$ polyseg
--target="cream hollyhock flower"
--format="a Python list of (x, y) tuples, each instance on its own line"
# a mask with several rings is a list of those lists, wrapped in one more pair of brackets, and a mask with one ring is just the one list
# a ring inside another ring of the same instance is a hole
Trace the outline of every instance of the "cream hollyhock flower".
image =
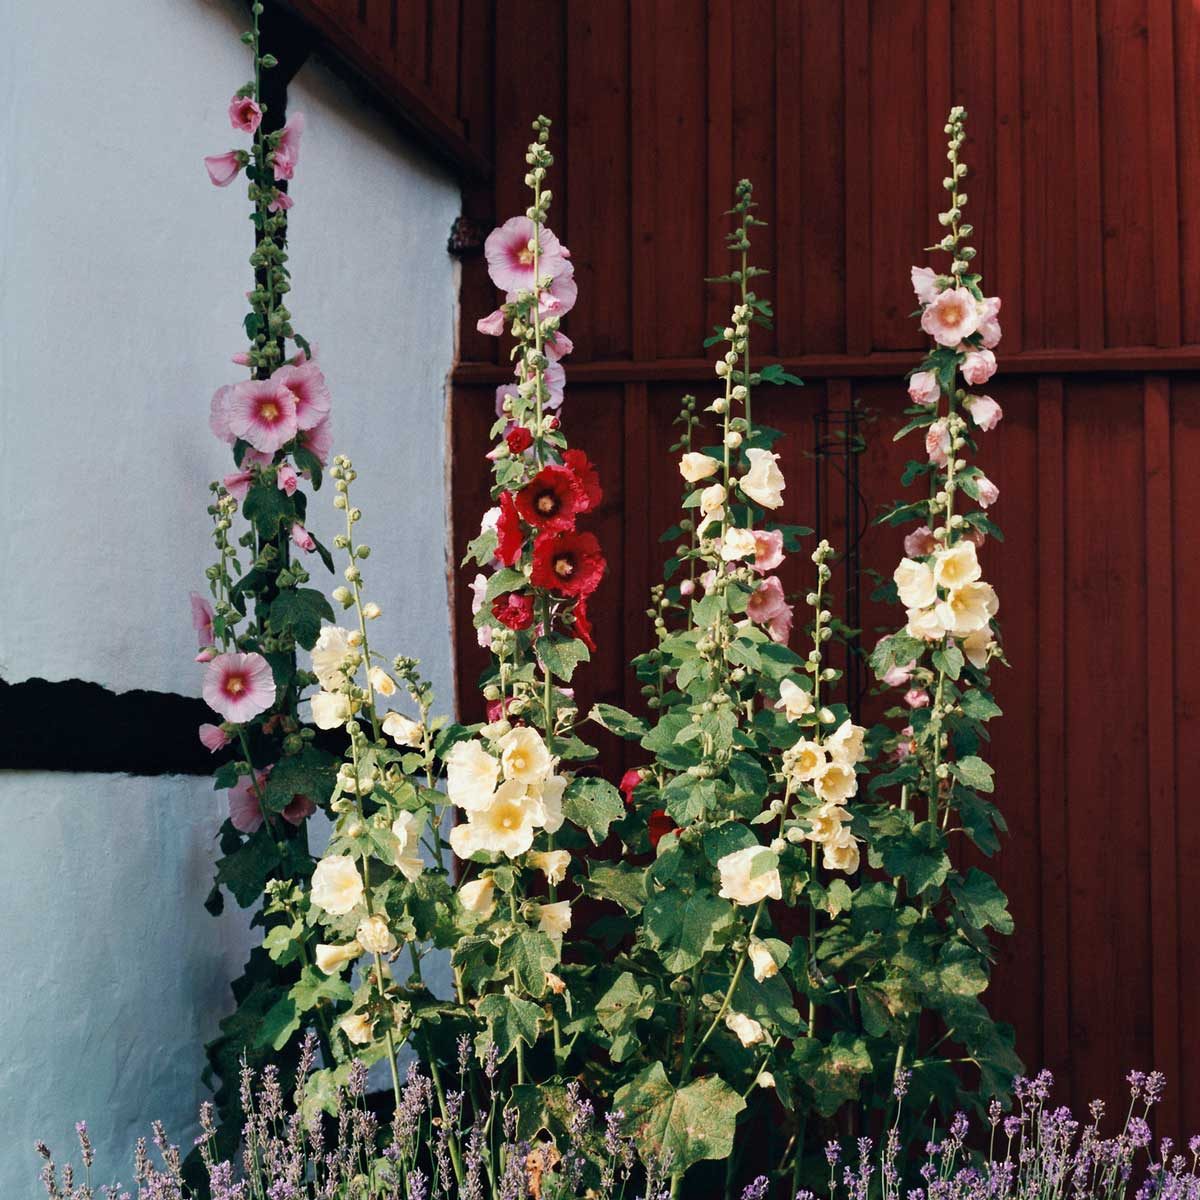
[(353, 961), (362, 954), (364, 948), (357, 939), (342, 945), (318, 944), (315, 952), (316, 964), (319, 970), (327, 974), (331, 974), (335, 972), (346, 963)]
[(454, 827), (450, 834), (451, 848), (458, 857), (465, 859), (480, 851), (493, 855), (500, 854), (516, 858), (532, 847), (535, 829), (541, 824), (544, 813), (539, 797), (530, 793), (526, 785), (516, 781), (507, 781), (498, 789), (491, 804), (487, 808), (470, 811), (468, 822)]
[(699, 508), (703, 518), (697, 528), (697, 535), (702, 534), (709, 524), (724, 519), (724, 504), (727, 498), (726, 489), (720, 484), (712, 484), (701, 492)]
[(990, 618), (998, 611), (999, 603), (997, 595), (991, 585), (981, 581), (967, 584), (950, 592), (947, 604), (953, 616), (949, 631), (961, 636), (970, 634), (987, 628)]
[(696, 483), (708, 478), (717, 472), (721, 464), (715, 459), (705, 454), (698, 452), (688, 452), (683, 455), (679, 463), (679, 471), (686, 482)]
[(559, 775), (553, 775), (541, 786), (540, 799), (542, 813), (539, 822), (546, 832), (553, 834), (559, 830), (563, 823), (562, 798), (568, 782), (566, 777)]
[(318, 863), (312, 876), (311, 897), (312, 902), (332, 915), (338, 916), (348, 914), (359, 904), (363, 896), (363, 883), (354, 860), (346, 854), (324, 858)]
[(751, 938), (748, 948), (748, 955), (756, 981), (761, 982), (776, 975), (779, 969), (769, 949), (764, 942), (757, 938)]
[(321, 630), (311, 653), (312, 668), (322, 688), (327, 691), (336, 691), (346, 683), (346, 676), (343, 667), (344, 661), (351, 651), (349, 639), (349, 631), (333, 625), (324, 625)]
[(409, 812), (402, 812), (392, 824), (391, 831), (397, 842), (397, 848), (394, 858), (395, 864), (405, 878), (412, 883), (425, 871), (425, 864), (419, 853), (419, 834), (416, 814)]
[(554, 936), (561, 936), (568, 932), (571, 926), (572, 918), (570, 903), (565, 900), (553, 903), (541, 905), (538, 910), (539, 919), (538, 930)]
[(485, 918), (491, 915), (495, 908), (494, 894), (495, 890), (493, 879), (486, 875), (476, 880), (463, 885), (458, 890), (459, 899), (464, 908), (474, 914)]
[(398, 745), (417, 749), (421, 748), (423, 727), (419, 722), (414, 721), (400, 713), (392, 711), (386, 714), (381, 724), (382, 731), (390, 737)]
[[(937, 551), (934, 556), (933, 574), (938, 585), (949, 590), (955, 589), (974, 582), (981, 577), (981, 568), (978, 562), (974, 543), (970, 541), (963, 541), (954, 546)], [(931, 601), (919, 602), (906, 602), (906, 607), (923, 607)]]
[(849, 874), (855, 872), (860, 864), (860, 854), (857, 841), (847, 828), (843, 827), (837, 836), (823, 844), (823, 866), (828, 870), (838, 870)]
[(374, 1040), (373, 1023), (365, 1014), (352, 1013), (344, 1017), (338, 1022), (338, 1026), (352, 1043), (358, 1045), (368, 1045)]
[(846, 809), (837, 803), (826, 803), (807, 815), (811, 828), (805, 836), (807, 840), (818, 843), (824, 843), (834, 839), (838, 836), (844, 824), (850, 820), (850, 816)]
[(339, 728), (347, 722), (352, 714), (351, 702), (348, 697), (340, 693), (321, 691), (310, 698), (313, 721), (321, 730), (331, 730)]
[(756, 1078), (756, 1086), (763, 1089), (768, 1089), (775, 1088), (776, 1084), (775, 1076), (768, 1071), (761, 1071)]
[(377, 914), (364, 919), (359, 925), (356, 932), (356, 939), (365, 951), (374, 954), (387, 954), (396, 948), (397, 942), (383, 917)]
[(954, 615), (948, 604), (943, 601), (924, 609), (908, 609), (907, 614), (907, 623), (905, 631), (909, 636), (926, 641), (941, 640), (953, 624)]
[(748, 1047), (764, 1041), (765, 1036), (763, 1026), (756, 1020), (744, 1014), (737, 1012), (729, 1012), (725, 1018), (725, 1024), (737, 1037), (744, 1047)]
[(937, 598), (937, 588), (934, 573), (928, 564), (915, 561), (906, 557), (899, 564), (892, 575), (901, 601), (907, 609), (921, 609), (935, 602)]
[(991, 630), (987, 625), (968, 635), (962, 642), (962, 651), (969, 662), (978, 669), (982, 670), (986, 668), (989, 658), (989, 651), (993, 641)]
[(811, 693), (798, 685), (790, 679), (785, 679), (780, 682), (779, 693), (779, 699), (774, 706), (776, 709), (783, 710), (787, 721), (796, 721), (812, 712), (814, 705)]
[(447, 773), (447, 793), (452, 803), (469, 812), (482, 810), (492, 803), (500, 773), (500, 763), (485, 750), (480, 742), (472, 740), (455, 744), (445, 758)]
[(813, 784), (814, 791), (824, 801), (840, 805), (856, 794), (858, 785), (856, 773), (849, 764), (835, 760), (830, 762), (814, 777)]
[(762, 845), (753, 845), (723, 856), (717, 863), (721, 884), (719, 895), (743, 906), (754, 905), (766, 897), (782, 899), (781, 879), (777, 867), (773, 866), (755, 873), (755, 864), (775, 860), (775, 856)]
[(721, 558), (727, 562), (755, 556), (757, 544), (753, 530), (747, 529), (729, 528), (725, 531), (720, 550)]
[(797, 782), (810, 782), (827, 766), (826, 752), (820, 744), (810, 739), (802, 738), (793, 745), (786, 753), (786, 768), (791, 778)]
[(786, 486), (784, 477), (776, 464), (780, 456), (767, 450), (759, 448), (751, 448), (745, 451), (751, 465), (749, 470), (739, 481), (739, 486), (744, 495), (766, 508), (773, 509), (780, 507), (783, 503), (781, 494)]
[(397, 690), (397, 684), (388, 673), (378, 666), (372, 666), (367, 674), (374, 693), (387, 698), (395, 694)]
[(539, 785), (548, 779), (553, 768), (553, 760), (541, 736), (535, 728), (526, 726), (513, 728), (499, 740), (501, 769), (505, 780), (518, 782), (527, 785)]
[(555, 886), (564, 881), (570, 862), (570, 853), (565, 850), (555, 850), (551, 851), (531, 853), (528, 860), (531, 866), (544, 873), (548, 885)]
[(853, 765), (864, 760), (866, 756), (864, 742), (866, 730), (847, 720), (842, 723), (835, 732), (826, 739), (825, 745), (832, 758), (841, 763)]

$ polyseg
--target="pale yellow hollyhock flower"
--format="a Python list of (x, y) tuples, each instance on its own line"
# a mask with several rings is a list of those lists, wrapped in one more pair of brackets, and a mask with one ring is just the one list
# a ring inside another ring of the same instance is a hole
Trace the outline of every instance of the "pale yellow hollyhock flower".
[(777, 465), (779, 455), (762, 448), (750, 448), (746, 453), (751, 465), (749, 471), (739, 481), (741, 492), (765, 508), (774, 509), (782, 505), (781, 491), (786, 487), (785, 479)]
[(761, 982), (776, 975), (779, 969), (769, 949), (764, 942), (757, 938), (752, 938), (749, 943), (748, 954), (756, 981)]
[(321, 691), (310, 698), (313, 721), (321, 730), (330, 730), (340, 728), (349, 720), (352, 712), (351, 703), (348, 697), (340, 693)]
[(356, 939), (363, 949), (370, 953), (387, 954), (396, 948), (397, 942), (383, 917), (377, 914), (366, 918), (359, 924), (356, 933)]
[(835, 760), (830, 762), (814, 777), (813, 784), (814, 790), (820, 798), (828, 803), (841, 804), (856, 794), (858, 785), (857, 778), (852, 766), (846, 763)]
[(960, 635), (970, 634), (987, 628), (991, 617), (998, 611), (999, 603), (997, 595), (990, 584), (981, 581), (967, 584), (950, 592), (947, 603), (953, 615), (953, 622), (950, 628), (953, 633)]
[(697, 528), (697, 535), (702, 534), (710, 523), (724, 519), (724, 504), (727, 497), (726, 489), (720, 484), (713, 484), (703, 490), (701, 494), (699, 508), (703, 518)]
[(393, 739), (397, 745), (421, 749), (423, 726), (418, 722), (414, 721), (400, 713), (392, 711), (386, 714), (381, 724), (382, 731)]
[(823, 844), (823, 867), (828, 870), (838, 870), (851, 874), (857, 870), (860, 864), (860, 854), (857, 841), (847, 828), (842, 827), (837, 836)]
[(354, 860), (345, 854), (325, 858), (318, 862), (312, 877), (311, 898), (312, 902), (332, 915), (344, 915), (352, 911), (362, 900), (364, 890), (362, 880)]
[(866, 756), (864, 744), (865, 730), (846, 719), (825, 741), (825, 745), (831, 756), (836, 761), (852, 765), (862, 761)]
[(445, 757), (447, 773), (447, 793), (451, 802), (469, 812), (482, 810), (492, 803), (500, 771), (500, 763), (486, 751), (477, 740), (456, 743)]
[(539, 785), (549, 778), (553, 767), (553, 760), (539, 732), (530, 726), (519, 726), (506, 733), (498, 742), (502, 772), (505, 780), (528, 785)]
[(315, 953), (316, 964), (319, 970), (327, 974), (332, 974), (346, 963), (355, 960), (362, 954), (364, 947), (356, 939), (342, 945), (318, 944)]
[(823, 843), (835, 839), (840, 832), (844, 824), (850, 820), (850, 814), (839, 804), (828, 802), (823, 804), (814, 812), (807, 816), (812, 827), (805, 836), (809, 841)]
[(989, 649), (993, 642), (991, 631), (987, 625), (968, 635), (962, 642), (962, 650), (967, 659), (972, 665), (981, 670), (986, 668), (989, 657)]
[(562, 797), (568, 782), (567, 777), (560, 775), (551, 775), (540, 788), (541, 815), (538, 822), (548, 833), (556, 833), (563, 823)]
[(743, 906), (753, 905), (765, 898), (782, 899), (781, 879), (776, 867), (751, 875), (755, 860), (761, 855), (770, 853), (762, 845), (753, 845), (724, 856), (717, 863), (721, 884), (719, 895)]
[(785, 679), (780, 683), (779, 692), (779, 699), (773, 707), (784, 711), (786, 719), (790, 722), (797, 720), (813, 711), (814, 705), (811, 693), (798, 685), (790, 679)]
[(554, 886), (564, 881), (570, 862), (570, 853), (565, 850), (555, 850), (551, 851), (536, 852), (529, 855), (528, 861), (534, 868), (543, 872), (549, 885)]
[(531, 848), (535, 830), (544, 815), (540, 800), (518, 781), (508, 781), (498, 789), (492, 802), (487, 808), (471, 811), (467, 823), (456, 825), (450, 834), (450, 843), (455, 855), (465, 859), (480, 851), (514, 857), (524, 854)]
[(942, 639), (953, 623), (954, 615), (948, 604), (943, 601), (924, 609), (909, 609), (907, 613), (907, 623), (905, 631), (909, 636), (926, 641), (933, 641)]
[(901, 603), (908, 609), (923, 609), (937, 600), (937, 586), (933, 569), (926, 563), (904, 557), (895, 569), (893, 576)]
[(572, 917), (570, 903), (565, 900), (553, 903), (541, 905), (538, 911), (539, 919), (538, 930), (554, 936), (563, 936), (571, 927)]
[(827, 758), (824, 750), (817, 742), (803, 737), (793, 745), (786, 753), (789, 774), (796, 782), (808, 782), (817, 777), (827, 764)]
[(756, 1082), (757, 1087), (765, 1089), (775, 1088), (776, 1084), (774, 1076), (768, 1071), (761, 1071), (757, 1077)]
[(369, 680), (374, 693), (387, 698), (395, 694), (397, 690), (397, 685), (390, 675), (377, 665), (370, 668), (368, 675)]
[(756, 552), (756, 544), (753, 531), (748, 529), (729, 528), (725, 530), (720, 550), (721, 558), (727, 562), (754, 556)]
[(765, 1036), (764, 1029), (758, 1021), (745, 1014), (737, 1012), (729, 1012), (725, 1018), (725, 1024), (737, 1037), (744, 1047), (748, 1047), (764, 1041)]
[[(954, 546), (937, 551), (934, 556), (934, 576), (938, 585), (949, 590), (960, 588), (979, 579), (981, 575), (981, 568), (977, 559), (975, 543), (968, 541), (963, 541)], [(914, 604), (910, 607), (920, 607), (921, 605)]]
[(311, 653), (312, 668), (322, 688), (327, 691), (336, 691), (345, 684), (346, 678), (342, 665), (352, 649), (349, 639), (350, 635), (349, 631), (333, 625), (324, 625), (321, 630)]
[(486, 875), (459, 887), (458, 893), (460, 901), (465, 909), (477, 915), (485, 918), (491, 915), (495, 908), (494, 891), (494, 883), (491, 877)]
[(705, 454), (698, 452), (687, 452), (681, 458), (679, 464), (679, 472), (686, 482), (696, 483), (710, 477), (717, 472), (721, 464), (715, 459)]
[(416, 813), (402, 812), (392, 824), (391, 831), (397, 842), (397, 849), (394, 860), (395, 864), (405, 878), (412, 883), (425, 871), (425, 864), (419, 854), (417, 823)]
[(358, 1045), (368, 1045), (374, 1040), (373, 1023), (365, 1014), (353, 1013), (344, 1017), (338, 1022), (338, 1026), (352, 1043)]

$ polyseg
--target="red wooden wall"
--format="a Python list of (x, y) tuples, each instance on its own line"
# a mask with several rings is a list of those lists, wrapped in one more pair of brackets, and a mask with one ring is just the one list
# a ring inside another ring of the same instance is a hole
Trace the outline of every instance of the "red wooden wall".
[[(723, 213), (739, 176), (754, 180), (764, 220), (753, 258), (773, 271), (759, 291), (776, 299), (776, 331), (756, 348), (786, 362), (806, 383), (755, 402), (756, 416), (786, 431), (787, 520), (811, 524), (813, 413), (859, 398), (876, 415), (860, 470), (872, 510), (896, 496), (905, 451), (890, 442), (906, 399), (900, 378), (922, 351), (907, 271), (938, 234), (944, 115), (953, 102), (969, 109), (970, 212), (988, 290), (1004, 297), (1001, 369), (991, 389), (1006, 411), (1000, 430), (984, 438), (982, 465), (1002, 490), (995, 513), (1009, 540), (985, 547), (985, 571), (998, 587), (1010, 671), (1000, 673), (993, 759), (1011, 835), (997, 863), (1018, 927), (1001, 949), (991, 1004), (1016, 1026), (1026, 1064), (1055, 1068), (1064, 1098), (1119, 1097), (1126, 1069), (1156, 1065), (1171, 1076), (1163, 1129), (1200, 1130), (1200, 807), (1192, 795), (1200, 770), (1200, 654), (1188, 614), (1200, 587), (1200, 153), (1200, 13), (1190, 0), (730, 0), (431, 0), (413, 20), (458, 23), (458, 53), (427, 39), (424, 81), (474, 155), (495, 164), (495, 182), (466, 185), (466, 213), (489, 223), (525, 209), (523, 148), (536, 112), (553, 117), (555, 227), (572, 249), (580, 286), (564, 414), (572, 440), (598, 460), (607, 494), (596, 521), (611, 572), (593, 607), (602, 653), (584, 676), (586, 697), (639, 703), (626, 661), (649, 644), (644, 602), (663, 555), (656, 533), (674, 520), (680, 485), (666, 451), (680, 393), (709, 394), (713, 377), (701, 341), (731, 300), (701, 278), (725, 269)], [(455, 558), (488, 506), (485, 453), (495, 386), (509, 375), (473, 322), (496, 302), (478, 259), (463, 266), (461, 359), (453, 375), (452, 430)], [(460, 698), (471, 716), (478, 665), (464, 580), (456, 582)], [(898, 532), (872, 529), (863, 545), (867, 564), (889, 574), (901, 550)], [(366, 27), (388, 4), (315, 1)], [(874, 610), (864, 620), (870, 631), (896, 615)], [(807, 588), (800, 560), (786, 583)], [(836, 504), (828, 533), (840, 538)]]

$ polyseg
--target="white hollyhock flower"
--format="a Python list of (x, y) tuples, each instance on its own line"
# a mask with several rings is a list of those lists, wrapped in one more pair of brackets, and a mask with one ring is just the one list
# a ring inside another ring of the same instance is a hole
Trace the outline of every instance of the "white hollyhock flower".
[(386, 714), (381, 724), (382, 731), (393, 739), (397, 745), (421, 749), (423, 729), (421, 724), (400, 713), (392, 711)]
[(829, 870), (837, 870), (849, 873), (855, 872), (860, 864), (860, 854), (857, 841), (848, 828), (842, 827), (837, 836), (823, 843), (823, 866)]
[(910, 637), (928, 641), (941, 640), (954, 623), (954, 615), (948, 604), (943, 601), (924, 609), (909, 609), (907, 613), (907, 623), (905, 631)]
[[(952, 590), (977, 581), (981, 576), (981, 568), (977, 559), (975, 543), (968, 541), (962, 541), (955, 546), (937, 551), (934, 556), (933, 573), (938, 585), (948, 590)], [(907, 607), (923, 607), (925, 603), (905, 601)]]
[(541, 786), (540, 799), (542, 813), (540, 823), (547, 833), (557, 833), (563, 823), (562, 797), (568, 782), (566, 777), (559, 775), (553, 775)]
[(346, 963), (356, 959), (363, 953), (363, 946), (356, 940), (342, 945), (318, 944), (315, 953), (316, 964), (319, 970), (327, 974), (331, 974), (335, 972)]
[(564, 881), (570, 862), (570, 853), (565, 850), (554, 850), (550, 851), (531, 853), (528, 860), (531, 866), (544, 873), (548, 885), (554, 886)]
[(776, 975), (779, 969), (767, 945), (758, 938), (752, 938), (749, 943), (748, 954), (756, 981), (761, 982)]
[(311, 899), (314, 904), (335, 916), (348, 914), (359, 904), (363, 896), (363, 884), (354, 860), (346, 854), (324, 858), (318, 863), (312, 876)]
[(560, 901), (553, 903), (541, 905), (538, 911), (539, 919), (538, 930), (554, 936), (561, 936), (568, 932), (571, 926), (572, 916), (569, 901)]
[(844, 824), (850, 821), (850, 816), (846, 809), (839, 804), (827, 802), (808, 815), (810, 829), (805, 836), (807, 840), (822, 844), (833, 840), (838, 837)]
[(811, 693), (798, 685), (790, 679), (785, 679), (780, 683), (779, 692), (779, 700), (773, 707), (784, 711), (786, 719), (790, 722), (795, 721), (812, 712), (814, 705)]
[(702, 534), (709, 524), (724, 519), (724, 504), (727, 498), (727, 492), (722, 484), (712, 484), (701, 492), (699, 507), (702, 519), (696, 530), (698, 536)]
[(946, 602), (952, 615), (949, 630), (958, 635), (967, 635), (987, 628), (991, 617), (998, 611), (999, 603), (997, 595), (990, 584), (981, 581), (969, 583), (950, 592)]
[(686, 482), (696, 483), (712, 476), (719, 468), (721, 464), (715, 459), (705, 454), (698, 452), (688, 452), (683, 455), (679, 463), (679, 472)]
[(352, 714), (351, 702), (348, 697), (340, 693), (321, 691), (310, 698), (313, 721), (321, 730), (330, 730), (339, 728), (347, 722)]
[(447, 793), (452, 803), (469, 812), (481, 810), (492, 803), (500, 771), (500, 763), (485, 750), (480, 742), (472, 740), (456, 743), (445, 757), (447, 773)]
[(352, 1043), (358, 1045), (368, 1045), (374, 1040), (373, 1024), (365, 1014), (353, 1013), (344, 1017), (338, 1022), (338, 1026)]
[(729, 1012), (725, 1018), (725, 1024), (737, 1037), (744, 1047), (748, 1047), (764, 1041), (765, 1036), (763, 1026), (756, 1020), (744, 1014), (737, 1012)]
[(333, 625), (324, 625), (321, 630), (311, 653), (312, 668), (322, 688), (327, 691), (336, 691), (346, 683), (346, 676), (342, 666), (351, 651), (349, 631)]
[(721, 884), (719, 895), (743, 906), (753, 905), (767, 897), (782, 899), (781, 881), (777, 867), (773, 866), (755, 872), (755, 866), (776, 861), (775, 856), (762, 845), (754, 845), (724, 856), (717, 863)]
[(981, 670), (986, 668), (989, 656), (989, 649), (993, 641), (990, 628), (986, 625), (966, 636), (962, 643), (962, 650), (967, 659), (972, 665)]
[(908, 609), (923, 609), (937, 600), (937, 588), (934, 573), (928, 564), (903, 558), (892, 575), (902, 604)]
[(495, 908), (494, 892), (495, 888), (493, 880), (490, 876), (485, 876), (459, 887), (458, 895), (463, 907), (474, 914), (485, 918), (491, 915)]
[(359, 925), (356, 932), (356, 939), (363, 949), (369, 953), (387, 954), (396, 948), (397, 942), (382, 915), (375, 914), (364, 919)]
[(392, 824), (391, 831), (397, 842), (397, 848), (394, 860), (395, 864), (405, 878), (412, 883), (425, 871), (425, 864), (419, 853), (419, 829), (416, 814), (409, 812), (402, 812)]
[(766, 508), (773, 509), (780, 507), (783, 503), (781, 494), (786, 486), (785, 478), (777, 465), (779, 455), (761, 448), (751, 448), (745, 452), (751, 464), (749, 471), (739, 480), (739, 486), (743, 494)]
[(822, 800), (830, 803), (841, 804), (856, 794), (858, 785), (856, 775), (852, 767), (846, 763), (834, 760), (826, 764), (813, 779), (813, 789)]
[(501, 752), (500, 761), (504, 779), (528, 785), (539, 785), (548, 779), (553, 767), (553, 760), (539, 732), (530, 726), (517, 726), (499, 739), (498, 745)]
[(516, 857), (527, 852), (532, 846), (535, 829), (541, 824), (544, 814), (539, 797), (530, 793), (525, 785), (517, 781), (510, 781), (501, 785), (489, 807), (470, 811), (467, 823), (458, 825), (450, 832), (450, 844), (456, 855), (465, 859), (478, 852)]
[(372, 666), (368, 673), (369, 680), (374, 693), (387, 698), (395, 694), (397, 690), (397, 684), (388, 673), (378, 666)]
[(825, 745), (832, 758), (840, 762), (853, 765), (864, 760), (866, 756), (864, 742), (866, 730), (846, 720), (825, 740)]
[(727, 562), (754, 556), (756, 552), (756, 543), (754, 532), (748, 529), (729, 528), (725, 530), (720, 550), (721, 558)]
[(827, 766), (827, 757), (824, 748), (814, 740), (802, 738), (793, 745), (785, 754), (786, 766), (789, 775), (794, 781), (802, 783), (811, 781)]

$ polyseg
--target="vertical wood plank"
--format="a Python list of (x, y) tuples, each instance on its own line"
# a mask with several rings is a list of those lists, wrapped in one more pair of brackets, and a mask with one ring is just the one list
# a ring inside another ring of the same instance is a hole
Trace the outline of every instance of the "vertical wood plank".
[(996, 127), (995, 179), (996, 215), (994, 240), (996, 255), (992, 269), (997, 292), (1008, 304), (1004, 322), (1006, 354), (1018, 352), (1022, 349), (1022, 323), (1019, 310), (1015, 321), (1010, 315), (1014, 304), (1020, 307), (1022, 291), (1022, 133), (1023, 129), (1021, 80), (1020, 5), (1001, 1), (994, 8)]
[(462, 72), (461, 53), (465, 39), (461, 33), (462, 0), (429, 0), (428, 21), (428, 60), (427, 73), (430, 92), (441, 103), (457, 114), (462, 115), (459, 98), (459, 82)]
[(1200, 11), (1194, 4), (1175, 5), (1173, 35), (1176, 124), (1177, 187), (1178, 209), (1175, 215), (1179, 230), (1181, 290), (1181, 339), (1186, 344), (1200, 341), (1200, 156), (1191, 151), (1200, 141), (1200, 90), (1193, 85), (1200, 72)]
[(1098, 62), (1097, 0), (1072, 0), (1073, 89), (1075, 113), (1074, 133), (1075, 137), (1074, 175), (1076, 187), (1077, 296), (1079, 329), (1078, 342), (1082, 349), (1099, 349), (1104, 343), (1104, 285), (1101, 198), (1102, 194)]
[(1148, 0), (1148, 52), (1149, 110), (1152, 115), (1149, 126), (1151, 169), (1150, 189), (1153, 241), (1155, 313), (1155, 344), (1164, 347), (1179, 345), (1181, 336), (1179, 230), (1178, 152), (1176, 124), (1176, 68), (1174, 52), (1174, 6), (1171, 0)]
[(638, 712), (643, 706), (639, 684), (629, 664), (631, 659), (649, 646), (649, 630), (645, 612), (651, 580), (651, 545), (656, 543), (657, 530), (646, 526), (649, 507), (648, 483), (652, 468), (649, 451), (649, 421), (647, 385), (643, 382), (630, 382), (624, 388), (622, 417), (624, 426), (623, 495), (624, 572), (622, 600), (623, 622), (624, 706)]
[[(734, 6), (731, 0), (707, 0), (707, 64), (705, 93), (707, 98), (707, 215), (705, 223), (706, 276), (717, 276), (728, 272), (730, 257), (725, 247), (724, 237), (729, 228), (729, 218), (722, 215), (732, 206), (735, 179), (733, 103), (734, 99)], [(727, 324), (730, 309), (722, 289), (706, 288), (706, 310), (705, 335), (714, 326)]]
[(657, 354), (656, 331), (660, 323), (655, 309), (656, 275), (655, 206), (640, 183), (654, 178), (657, 127), (657, 6), (636, 6), (636, 0), (629, 0), (628, 43), (630, 102), (626, 135), (630, 143), (632, 247), (629, 281), (632, 353), (634, 360), (652, 360)]
[[(1143, 426), (1146, 498), (1145, 513), (1146, 636), (1147, 771), (1150, 835), (1150, 902), (1152, 915), (1153, 1011), (1154, 1065), (1171, 1080), (1180, 1081), (1179, 857), (1175, 757), (1176, 718), (1174, 665), (1176, 656), (1173, 576), (1175, 555), (1171, 446), (1172, 423), (1170, 382), (1164, 375), (1145, 376)], [(1169, 1088), (1155, 1116), (1160, 1134), (1173, 1136), (1180, 1128), (1179, 1083)]]
[(870, 41), (869, 0), (844, 0), (844, 68), (845, 126), (843, 130), (846, 184), (845, 227), (845, 351), (850, 354), (867, 354), (871, 348), (872, 265), (871, 260), (871, 160), (872, 138), (870, 93)]

